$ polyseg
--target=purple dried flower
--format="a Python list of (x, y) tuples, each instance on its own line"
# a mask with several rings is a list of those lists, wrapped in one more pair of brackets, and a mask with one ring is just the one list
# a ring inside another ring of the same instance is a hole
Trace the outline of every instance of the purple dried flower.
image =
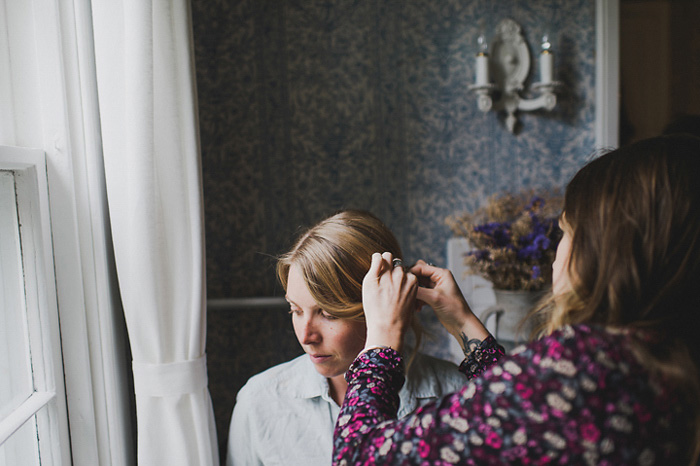
[(511, 239), (510, 226), (511, 226), (510, 222), (490, 222), (485, 224), (475, 226), (474, 231), (488, 237), (492, 246), (503, 247), (511, 243)]
[(453, 231), (469, 240), (473, 250), (466, 254), (467, 262), (473, 272), (478, 273), (493, 282), (496, 288), (509, 289), (539, 290), (551, 283), (551, 267), (560, 235), (556, 210), (561, 206), (561, 200), (556, 193), (550, 192), (543, 195), (534, 195), (534, 191), (530, 190), (518, 195), (507, 194), (491, 198), (488, 205), (483, 207), (473, 214), (466, 215), (453, 224)]

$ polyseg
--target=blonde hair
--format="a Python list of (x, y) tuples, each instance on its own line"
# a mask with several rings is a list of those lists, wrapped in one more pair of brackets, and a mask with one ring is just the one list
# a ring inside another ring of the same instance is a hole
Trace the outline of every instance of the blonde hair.
[[(370, 267), (372, 253), (391, 252), (394, 258), (403, 259), (402, 251), (393, 233), (375, 216), (369, 212), (358, 210), (346, 210), (337, 213), (310, 228), (299, 237), (289, 252), (280, 256), (277, 262), (277, 276), (286, 291), (289, 270), (293, 264), (299, 268), (310, 293), (318, 305), (327, 313), (338, 318), (364, 322), (364, 312), (362, 304), (362, 281)], [(417, 341), (411, 360), (421, 341), (422, 331), (418, 320), (414, 318), (412, 326)]]

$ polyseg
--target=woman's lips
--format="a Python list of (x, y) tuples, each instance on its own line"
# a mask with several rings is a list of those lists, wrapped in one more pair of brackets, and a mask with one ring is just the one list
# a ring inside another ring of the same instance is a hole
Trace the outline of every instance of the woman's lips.
[(313, 363), (320, 363), (324, 362), (330, 358), (330, 355), (323, 355), (319, 354), (315, 355), (311, 354), (309, 355)]

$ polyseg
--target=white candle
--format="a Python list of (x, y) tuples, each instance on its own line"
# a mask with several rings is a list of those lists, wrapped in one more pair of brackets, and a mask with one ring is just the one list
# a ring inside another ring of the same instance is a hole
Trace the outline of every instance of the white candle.
[(488, 55), (482, 52), (477, 55), (476, 60), (476, 86), (484, 86), (489, 83), (488, 66)]
[(552, 82), (553, 76), (553, 54), (548, 50), (543, 50), (540, 56), (540, 79), (542, 84), (548, 84)]
[(552, 82), (553, 78), (553, 55), (551, 51), (551, 44), (548, 38), (548, 34), (544, 34), (542, 39), (540, 59), (540, 79), (542, 84), (548, 84)]

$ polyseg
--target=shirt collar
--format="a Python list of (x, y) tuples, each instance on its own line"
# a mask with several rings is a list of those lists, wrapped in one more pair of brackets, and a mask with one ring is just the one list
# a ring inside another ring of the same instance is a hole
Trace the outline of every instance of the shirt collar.
[(293, 369), (290, 371), (289, 388), (291, 396), (298, 398), (310, 398), (321, 397), (327, 401), (332, 402), (329, 385), (327, 379), (317, 372), (307, 353), (296, 359)]
[[(417, 408), (421, 399), (431, 399), (439, 396), (440, 392), (436, 378), (430, 376), (427, 364), (422, 355), (418, 353), (410, 368), (406, 381), (399, 394), (400, 400), (400, 407), (398, 413), (399, 419)], [(290, 395), (296, 398), (311, 398), (320, 397), (330, 403), (335, 403), (330, 396), (330, 391), (327, 379), (317, 372), (307, 353), (295, 359), (293, 366), (289, 372), (289, 378), (287, 382)]]

